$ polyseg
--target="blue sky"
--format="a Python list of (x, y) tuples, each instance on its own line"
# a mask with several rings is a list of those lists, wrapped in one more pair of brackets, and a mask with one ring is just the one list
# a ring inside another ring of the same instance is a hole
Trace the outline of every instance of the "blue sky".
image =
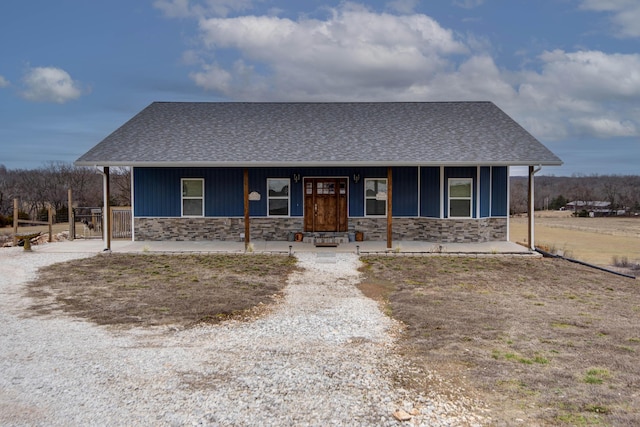
[(357, 2), (280, 0), (4, 0), (0, 6), (0, 164), (12, 169), (40, 167), (51, 161), (72, 162), (152, 101), (435, 101), (492, 100), (564, 160), (564, 166), (542, 168), (545, 175), (640, 174), (640, 3), (636, 0), (401, 0)]

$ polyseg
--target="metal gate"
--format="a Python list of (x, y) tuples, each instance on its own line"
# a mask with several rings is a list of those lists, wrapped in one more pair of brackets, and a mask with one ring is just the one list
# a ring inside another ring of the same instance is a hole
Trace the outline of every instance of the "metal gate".
[(75, 221), (73, 224), (73, 230), (69, 230), (73, 234), (73, 238), (96, 239), (102, 239), (102, 207), (77, 207), (73, 209), (73, 217)]
[[(79, 207), (74, 209), (74, 213), (75, 221), (73, 225), (73, 231), (74, 238), (95, 239), (103, 239), (103, 209), (100, 207)], [(112, 239), (132, 239), (132, 218), (131, 207), (110, 207), (111, 235)]]

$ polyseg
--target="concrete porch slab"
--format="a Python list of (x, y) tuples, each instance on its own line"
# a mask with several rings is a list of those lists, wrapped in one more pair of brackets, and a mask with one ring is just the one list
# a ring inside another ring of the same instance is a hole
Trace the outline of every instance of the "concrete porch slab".
[[(320, 253), (324, 252), (333, 253), (388, 254), (429, 254), (506, 255), (538, 255), (525, 247), (508, 241), (476, 243), (440, 243), (434, 242), (400, 241), (394, 243), (392, 249), (387, 249), (386, 242), (374, 241), (352, 242), (340, 244), (336, 247), (317, 247), (310, 243), (278, 241), (252, 241), (250, 252), (263, 253), (285, 253), (308, 252)], [(111, 252), (122, 253), (245, 253), (245, 247), (244, 242), (213, 241), (131, 241), (115, 240), (111, 242)], [(33, 252), (82, 253), (100, 253), (104, 251), (105, 245), (102, 240), (75, 240), (70, 241), (50, 243), (33, 246)]]

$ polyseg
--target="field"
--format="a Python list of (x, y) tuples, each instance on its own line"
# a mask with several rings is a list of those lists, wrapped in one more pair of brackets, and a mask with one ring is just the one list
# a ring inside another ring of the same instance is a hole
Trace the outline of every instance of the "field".
[[(612, 265), (615, 257), (619, 260), (624, 258), (633, 263), (640, 263), (640, 217), (582, 218), (571, 217), (571, 212), (563, 211), (545, 211), (536, 213), (535, 222), (535, 245), (563, 251), (569, 257), (602, 266)], [(527, 242), (527, 217), (516, 217), (510, 219), (510, 241), (523, 243)]]
[(640, 348), (640, 287), (637, 280), (625, 278), (558, 259), (431, 257), (387, 257), (365, 258), (367, 279), (360, 285), (363, 293), (382, 301), (388, 313), (405, 324), (407, 329), (399, 350), (425, 372), (436, 372), (438, 376), (414, 375), (400, 379), (404, 386), (447, 393), (454, 399), (462, 397), (485, 403), (491, 425), (608, 425), (625, 426), (640, 425), (640, 366), (637, 362)]

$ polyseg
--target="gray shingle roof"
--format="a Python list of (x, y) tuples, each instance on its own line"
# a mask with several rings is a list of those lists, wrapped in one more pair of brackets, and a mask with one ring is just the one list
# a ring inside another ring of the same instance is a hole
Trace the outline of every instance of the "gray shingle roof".
[(76, 165), (124, 166), (271, 166), (378, 165), (383, 166), (444, 165), (560, 165), (562, 161), (506, 114), (491, 102), (379, 103), (230, 103), (154, 102), (77, 160)]

